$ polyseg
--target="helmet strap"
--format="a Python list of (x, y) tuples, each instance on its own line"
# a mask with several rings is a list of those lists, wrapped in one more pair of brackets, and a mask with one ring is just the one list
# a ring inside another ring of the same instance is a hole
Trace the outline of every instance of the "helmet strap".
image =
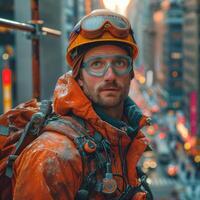
[(72, 68), (73, 69), (72, 74), (73, 77), (76, 78), (77, 78), (78, 74), (79, 74), (81, 65), (85, 54), (85, 52), (83, 52), (75, 58)]

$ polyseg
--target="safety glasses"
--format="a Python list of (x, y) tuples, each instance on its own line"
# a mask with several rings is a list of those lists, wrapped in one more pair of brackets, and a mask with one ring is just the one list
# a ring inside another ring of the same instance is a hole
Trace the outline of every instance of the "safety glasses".
[(120, 38), (124, 38), (128, 36), (130, 34), (131, 30), (129, 22), (128, 23), (127, 19), (120, 15), (102, 15), (104, 14), (101, 15), (87, 16), (81, 20), (81, 22), (75, 26), (72, 32), (70, 37), (71, 37), (80, 33), (81, 33), (82, 36), (89, 39), (92, 39), (100, 37), (105, 31), (109, 31), (114, 37)]
[(103, 55), (99, 56), (95, 56), (83, 62), (82, 67), (86, 70), (88, 74), (92, 76), (101, 77), (105, 75), (109, 68), (110, 67), (111, 67), (114, 73), (118, 76), (121, 76), (130, 73), (132, 69), (132, 61), (131, 57), (124, 55)]

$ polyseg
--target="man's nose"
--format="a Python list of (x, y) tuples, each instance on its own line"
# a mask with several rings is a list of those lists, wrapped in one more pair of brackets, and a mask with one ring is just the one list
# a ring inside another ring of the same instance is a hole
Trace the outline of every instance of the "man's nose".
[(104, 76), (104, 79), (108, 81), (110, 81), (116, 79), (116, 75), (113, 70), (112, 67), (109, 67), (107, 71)]

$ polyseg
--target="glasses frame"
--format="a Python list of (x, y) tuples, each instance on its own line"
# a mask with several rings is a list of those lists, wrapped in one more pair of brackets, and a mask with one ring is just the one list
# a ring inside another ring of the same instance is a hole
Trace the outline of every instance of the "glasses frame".
[[(101, 77), (105, 76), (105, 75), (110, 67), (111, 67), (115, 75), (120, 76), (122, 76), (130, 73), (133, 69), (133, 62), (131, 57), (126, 55), (103, 55), (99, 56), (94, 56), (90, 58), (82, 63), (82, 68), (86, 70), (86, 71), (89, 75), (97, 77)], [(97, 58), (101, 59), (104, 58), (102, 59), (113, 58), (118, 58), (116, 57), (121, 57), (125, 58), (128, 62), (128, 66), (126, 70), (122, 72), (117, 71), (117, 69), (113, 66), (112, 65), (112, 61), (108, 62), (107, 63), (107, 64), (102, 72), (97, 72), (91, 71), (90, 66), (89, 68), (89, 63), (93, 60), (97, 59)]]

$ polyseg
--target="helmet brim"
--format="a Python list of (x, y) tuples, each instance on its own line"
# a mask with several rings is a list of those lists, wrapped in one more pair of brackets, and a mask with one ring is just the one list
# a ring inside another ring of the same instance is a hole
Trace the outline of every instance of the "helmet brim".
[(97, 44), (97, 43), (110, 42), (117, 42), (122, 43), (126, 45), (127, 45), (132, 48), (132, 55), (133, 60), (135, 60), (138, 54), (138, 49), (137, 45), (133, 39), (131, 35), (127, 35), (129, 36), (125, 38), (117, 38), (113, 37), (110, 33), (106, 32), (99, 38), (93, 39), (84, 38), (80, 33), (72, 43), (68, 46), (67, 50), (66, 59), (70, 67), (72, 67), (73, 63), (73, 59), (71, 56), (72, 52), (78, 47), (82, 47), (86, 45)]

